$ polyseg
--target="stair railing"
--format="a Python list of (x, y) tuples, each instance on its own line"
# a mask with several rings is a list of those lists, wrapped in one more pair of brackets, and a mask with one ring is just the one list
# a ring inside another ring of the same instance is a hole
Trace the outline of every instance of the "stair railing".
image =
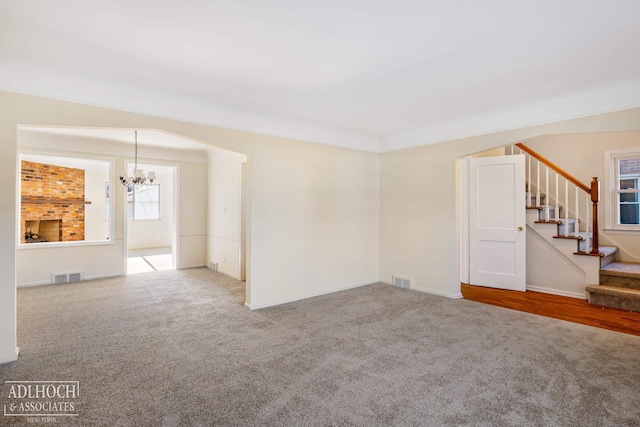
[[(526, 191), (528, 207), (536, 207), (540, 210), (545, 209), (545, 221), (564, 224), (564, 238), (579, 238), (579, 192), (583, 191), (586, 195), (586, 234), (585, 251), (592, 255), (600, 256), (599, 251), (598, 228), (598, 204), (600, 196), (600, 184), (597, 177), (593, 177), (589, 186), (585, 184), (532, 149), (521, 143), (514, 144), (519, 148), (521, 153), (527, 153), (527, 172), (528, 178)], [(548, 202), (542, 208), (541, 197), (541, 163), (545, 168), (545, 184), (546, 197), (549, 197), (549, 187), (550, 183), (549, 170), (555, 171), (555, 207), (552, 220), (550, 214), (551, 208)], [(569, 183), (575, 187), (575, 218), (571, 218), (575, 221), (573, 237), (569, 235)], [(564, 221), (560, 220), (559, 207), (559, 201), (560, 197), (559, 188), (560, 177), (564, 178)], [(532, 159), (536, 162), (535, 166), (535, 179), (536, 183), (535, 192), (535, 206), (533, 200)], [(589, 234), (591, 226), (592, 239)], [(587, 208), (591, 202), (591, 209)], [(512, 146), (512, 155), (514, 150)]]

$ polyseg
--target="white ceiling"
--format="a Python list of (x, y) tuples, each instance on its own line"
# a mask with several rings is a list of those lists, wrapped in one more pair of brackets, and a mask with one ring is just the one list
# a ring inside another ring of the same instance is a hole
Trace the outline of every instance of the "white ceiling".
[(372, 151), (385, 151), (506, 129), (640, 106), (640, 0), (333, 0), (314, 1), (288, 0), (181, 0), (93, 1), (81, 0), (0, 0), (0, 88), (202, 123)]

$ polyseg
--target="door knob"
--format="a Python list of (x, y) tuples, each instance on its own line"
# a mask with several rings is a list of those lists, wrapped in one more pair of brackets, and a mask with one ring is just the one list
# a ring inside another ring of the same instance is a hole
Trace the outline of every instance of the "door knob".
[(522, 228), (521, 226), (517, 228), (518, 231), (522, 231), (523, 230), (523, 226)]

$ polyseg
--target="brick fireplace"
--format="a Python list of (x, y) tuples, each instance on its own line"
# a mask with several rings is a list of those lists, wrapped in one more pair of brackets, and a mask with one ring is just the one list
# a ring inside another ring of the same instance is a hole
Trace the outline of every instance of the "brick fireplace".
[(85, 200), (85, 179), (84, 170), (26, 161), (21, 161), (21, 243), (31, 243), (47, 241), (82, 241), (85, 237), (85, 204), (91, 203)]

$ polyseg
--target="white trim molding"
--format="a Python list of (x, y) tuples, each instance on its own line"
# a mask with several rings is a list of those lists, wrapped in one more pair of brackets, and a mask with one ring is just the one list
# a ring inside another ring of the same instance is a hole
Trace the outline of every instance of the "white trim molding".
[(15, 347), (15, 349), (13, 352), (5, 353), (0, 354), (0, 364), (2, 364), (12, 362), (18, 360), (19, 354), (19, 347)]
[(605, 180), (602, 189), (602, 198), (601, 202), (604, 206), (605, 216), (605, 222), (604, 227), (605, 231), (615, 231), (627, 233), (631, 233), (640, 232), (640, 225), (624, 225), (618, 224), (616, 219), (618, 214), (616, 196), (618, 177), (618, 172), (616, 164), (618, 160), (626, 158), (640, 158), (640, 147), (631, 149), (608, 151), (604, 152), (604, 162)]
[(429, 288), (426, 288), (417, 286), (413, 286), (412, 288), (413, 290), (421, 292), (440, 296), (452, 299), (462, 299), (463, 297), (462, 293), (461, 292), (455, 293), (443, 292)]
[(586, 294), (584, 293), (565, 291), (554, 289), (544, 287), (532, 286), (527, 285), (526, 288), (527, 291), (532, 291), (550, 294), (569, 297), (580, 299), (586, 299)]

